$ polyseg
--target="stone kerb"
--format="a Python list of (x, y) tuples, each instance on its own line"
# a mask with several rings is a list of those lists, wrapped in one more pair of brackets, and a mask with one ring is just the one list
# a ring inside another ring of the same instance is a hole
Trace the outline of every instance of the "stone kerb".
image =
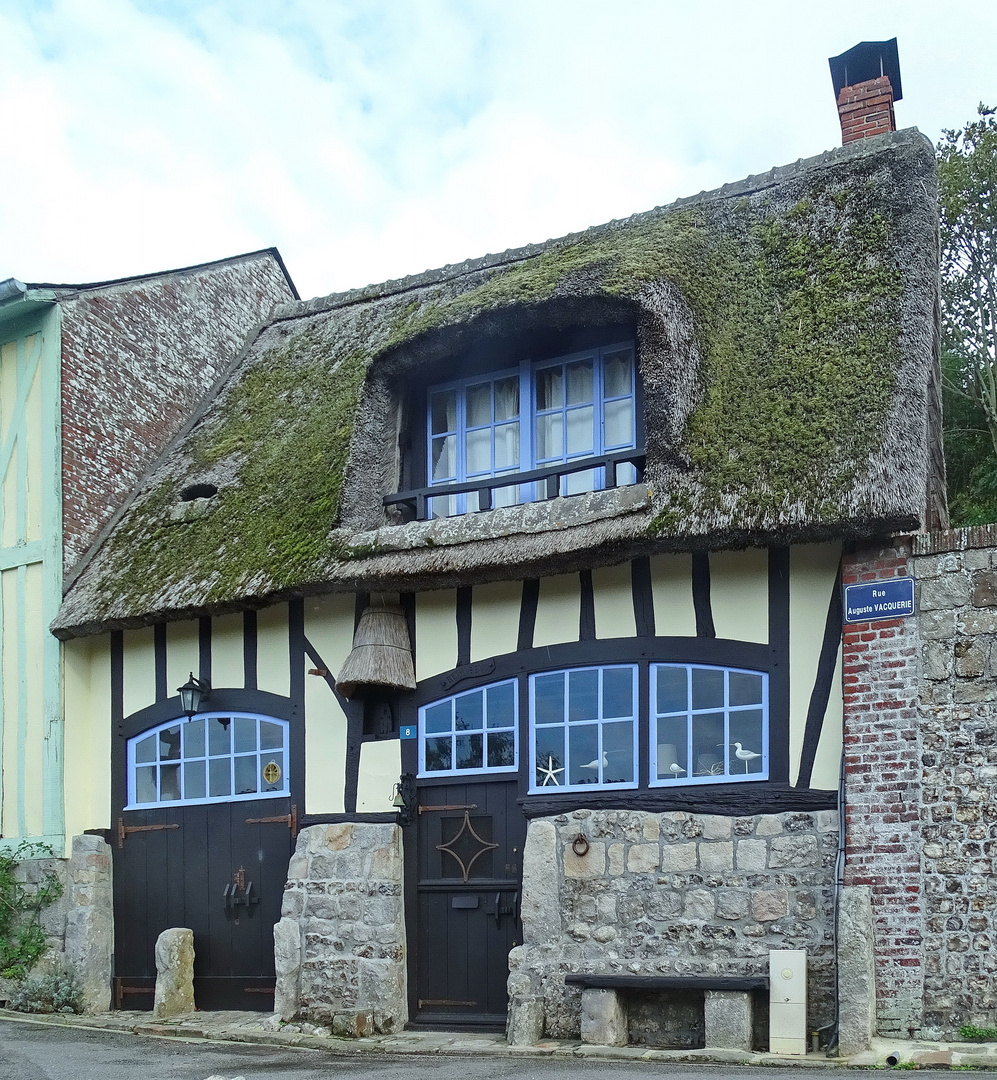
[(356, 1037), (399, 1030), (407, 1021), (401, 829), (393, 824), (352, 823), (310, 826), (299, 834), (295, 853), (290, 862), (280, 921), (275, 926), (275, 955), (277, 974), (275, 1008), (284, 1020), (300, 1019), (330, 1026), (335, 1034)]
[[(530, 821), (524, 854), (522, 911), (524, 943), (510, 952), (508, 1036), (514, 1045), (534, 1042), (544, 1035), (556, 1038), (580, 1037), (582, 1021), (581, 992), (564, 982), (567, 973), (674, 975), (765, 975), (770, 949), (807, 949), (811, 991), (809, 1024), (817, 1028), (833, 1019), (833, 870), (837, 841), (837, 814), (833, 811), (740, 817), (648, 812), (579, 810), (570, 814)], [(589, 851), (581, 857), (571, 847), (580, 832), (588, 839)], [(632, 1041), (644, 1038), (640, 1032), (631, 1032)]]

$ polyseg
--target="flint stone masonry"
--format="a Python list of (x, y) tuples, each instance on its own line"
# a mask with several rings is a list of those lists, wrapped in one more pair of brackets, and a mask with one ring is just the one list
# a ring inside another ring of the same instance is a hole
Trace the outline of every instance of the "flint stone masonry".
[(281, 918), (275, 928), (275, 956), (277, 972), (275, 1007), (285, 1021), (304, 1020), (331, 1027), (335, 1035), (355, 1037), (400, 1030), (407, 1021), (401, 829), (393, 824), (352, 823), (314, 826), (301, 830), (289, 867)]
[(194, 936), (192, 930), (185, 928), (172, 928), (163, 931), (156, 940), (155, 957), (157, 971), (153, 1014), (156, 1019), (167, 1019), (187, 1015), (194, 1011), (193, 973), (194, 957)]
[[(633, 811), (582, 811), (529, 822), (523, 862), (523, 944), (510, 952), (509, 1031), (519, 1043), (536, 1036), (542, 1011), (543, 1034), (555, 1038), (581, 1037), (583, 1011), (580, 989), (564, 984), (568, 973), (655, 975), (767, 975), (769, 949), (806, 948), (811, 980), (809, 1024), (817, 1028), (833, 1019), (832, 925), (833, 871), (837, 842), (837, 814), (831, 811), (738, 817)], [(577, 857), (570, 846), (580, 831), (590, 842), (589, 854)], [(645, 1041), (635, 1021), (636, 1008), (630, 1014), (630, 1042)]]

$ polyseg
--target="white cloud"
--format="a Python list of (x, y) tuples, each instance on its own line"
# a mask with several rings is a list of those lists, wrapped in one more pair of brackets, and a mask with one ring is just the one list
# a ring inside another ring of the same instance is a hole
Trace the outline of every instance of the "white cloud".
[(952, 3), (943, 15), (925, 1), (869, 3), (848, 23), (841, 8), (769, 0), (691, 4), (668, 0), (377, 0), (188, 0), (0, 0), (0, 132), (6, 164), (0, 176), (0, 272), (31, 280), (91, 280), (183, 265), (276, 243), (304, 295), (366, 283), (537, 240), (647, 208), (833, 146), (839, 139), (826, 58), (864, 38), (899, 36), (905, 95), (896, 112), (901, 125), (916, 123), (935, 140), (941, 127), (964, 123), (980, 98), (997, 101), (991, 58), (997, 41), (997, 15), (988, 4)]

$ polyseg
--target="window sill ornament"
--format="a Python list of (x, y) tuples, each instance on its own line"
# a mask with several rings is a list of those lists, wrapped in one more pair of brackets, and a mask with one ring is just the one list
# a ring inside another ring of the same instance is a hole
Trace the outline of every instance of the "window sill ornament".
[(194, 677), (192, 671), (187, 682), (176, 690), (180, 698), (181, 709), (186, 716), (191, 717), (200, 711), (206, 703), (210, 693), (210, 686), (208, 682)]
[(387, 595), (375, 594), (361, 615), (354, 634), (353, 647), (337, 677), (337, 689), (348, 698), (352, 698), (359, 689), (370, 686), (393, 689), (415, 689), (416, 681), (408, 627), (404, 613), (397, 599)]

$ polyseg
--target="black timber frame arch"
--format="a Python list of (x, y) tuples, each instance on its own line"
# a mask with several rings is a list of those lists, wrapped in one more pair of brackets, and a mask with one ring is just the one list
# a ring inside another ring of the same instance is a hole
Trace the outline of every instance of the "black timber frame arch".
[[(300, 806), (304, 806), (304, 738), (303, 709), (294, 699), (254, 689), (219, 688), (211, 691), (208, 706), (209, 711), (242, 711), (270, 716), (289, 722), (290, 800)], [(112, 782), (111, 786), (112, 820), (127, 803), (127, 745), (130, 738), (169, 720), (180, 720), (186, 715), (180, 707), (180, 698), (177, 694), (115, 721), (112, 742)]]

